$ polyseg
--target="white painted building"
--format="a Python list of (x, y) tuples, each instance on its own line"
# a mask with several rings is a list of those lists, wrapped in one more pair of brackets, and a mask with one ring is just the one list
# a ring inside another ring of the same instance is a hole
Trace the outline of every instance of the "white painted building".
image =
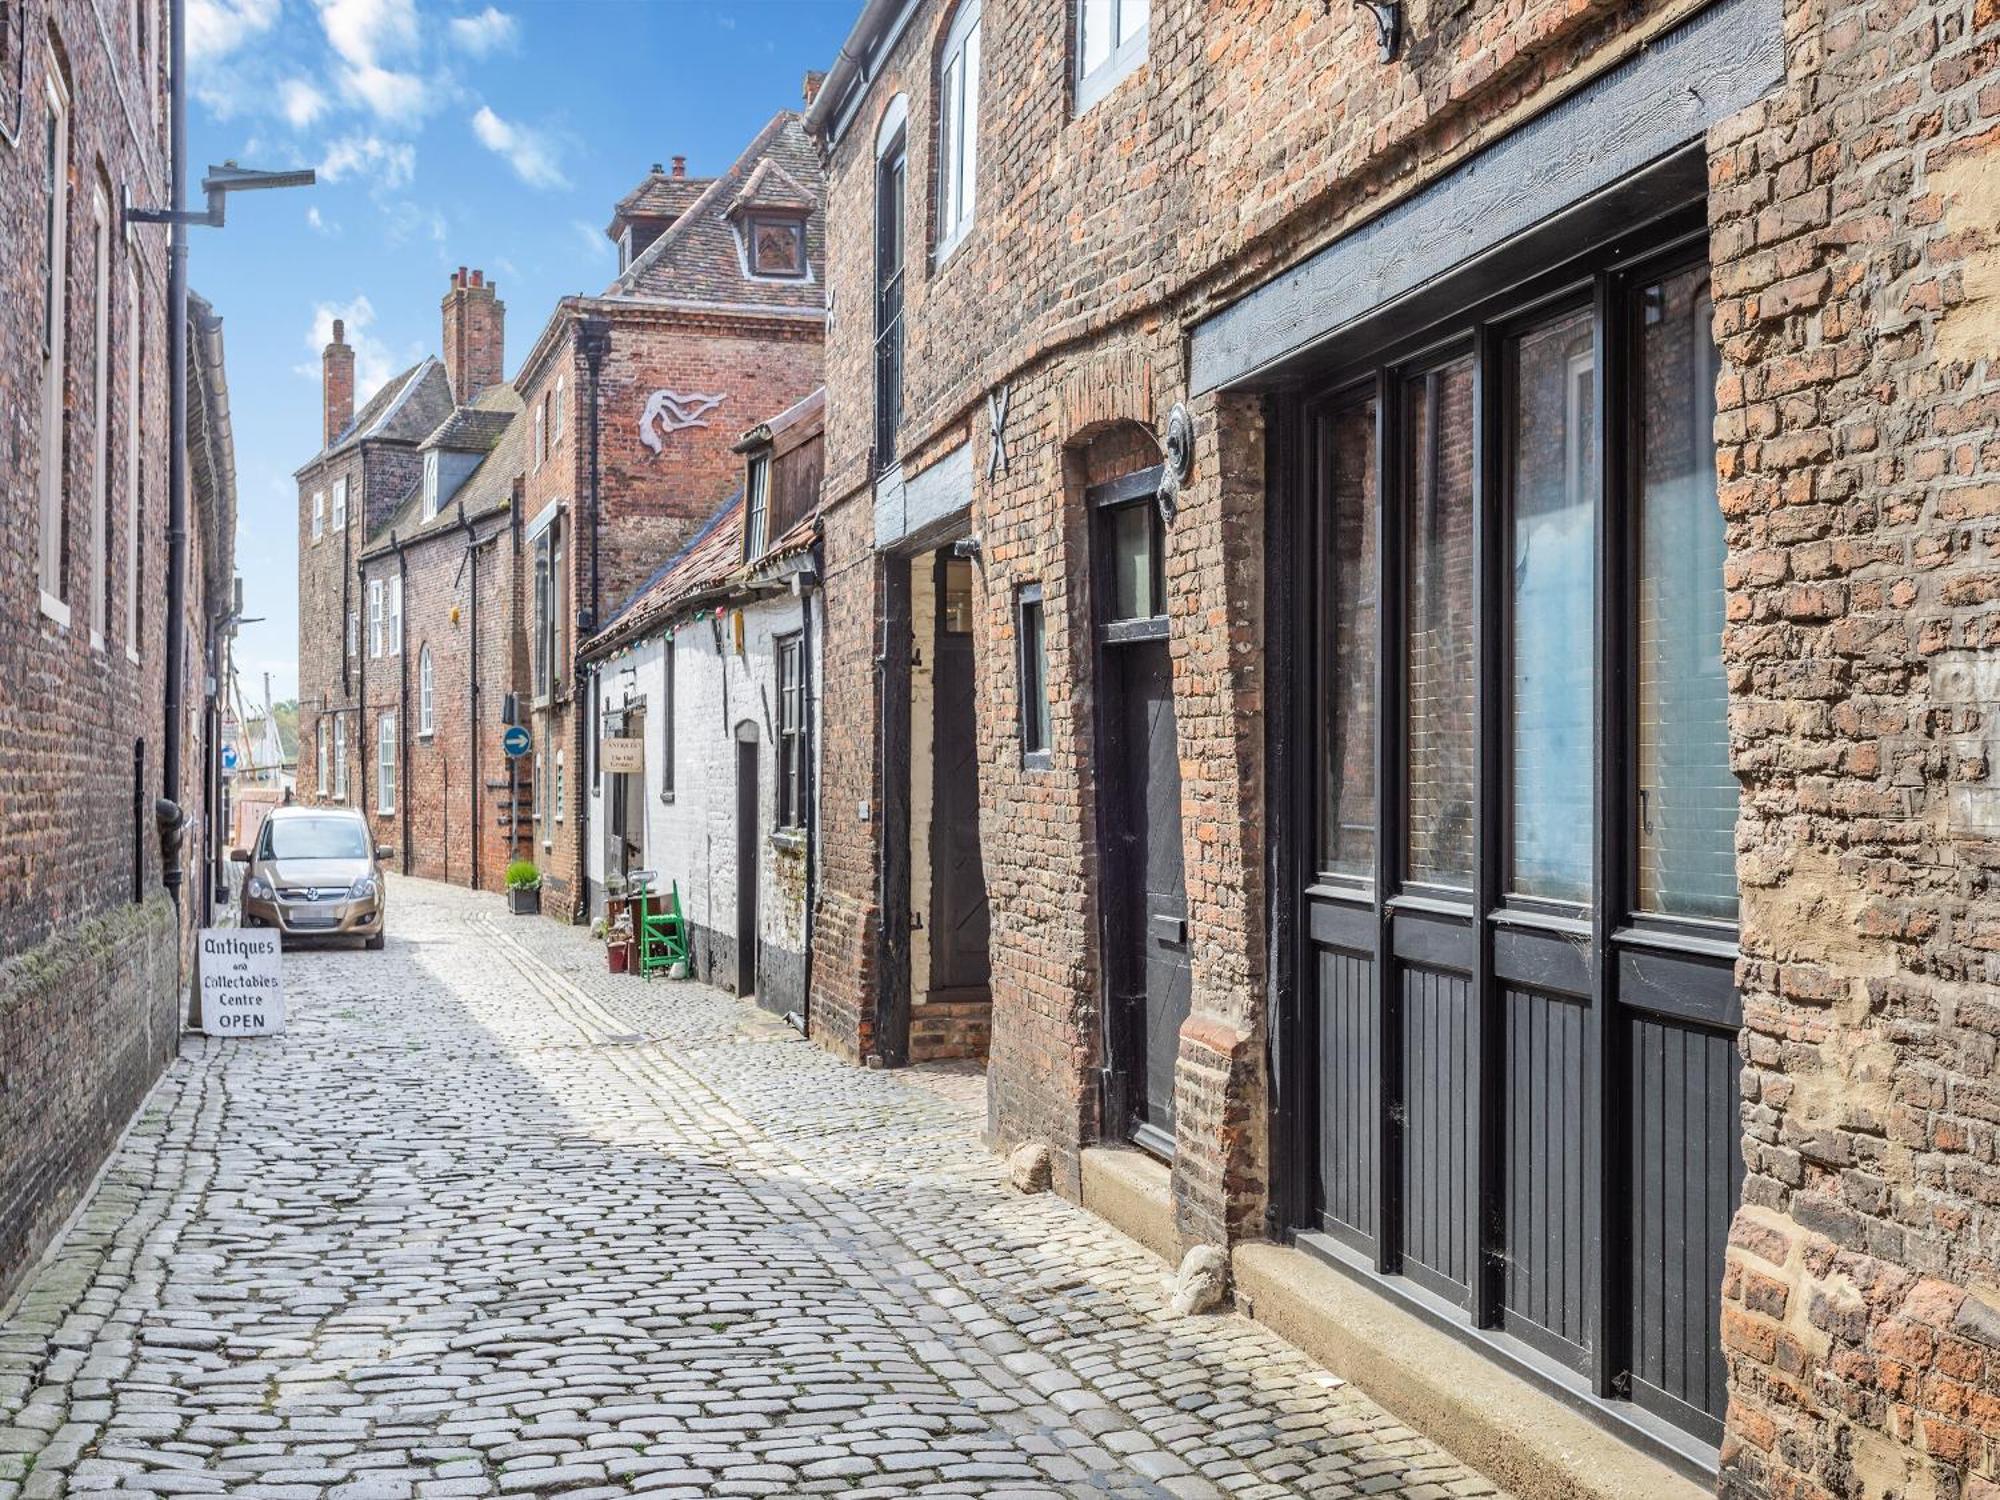
[(807, 1013), (818, 734), (819, 651), (825, 623), (817, 576), (818, 396), (745, 436), (746, 481), (682, 554), (661, 568), (587, 647), (596, 712), (591, 765), (571, 794), (587, 802), (589, 875), (594, 889), (638, 869), (651, 872), (656, 890), (674, 886), (693, 935), (694, 977), (745, 994), (775, 1013)]

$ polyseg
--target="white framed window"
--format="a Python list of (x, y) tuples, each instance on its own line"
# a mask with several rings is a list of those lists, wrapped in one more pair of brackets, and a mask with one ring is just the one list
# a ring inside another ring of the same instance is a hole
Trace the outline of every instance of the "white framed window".
[(332, 488), (331, 523), (334, 530), (344, 530), (348, 523), (348, 479), (343, 476), (334, 481)]
[(435, 733), (435, 695), (433, 659), (427, 644), (420, 651), (418, 679), (419, 714), (419, 734), (426, 739)]
[(938, 81), (939, 119), (936, 254), (941, 261), (961, 241), (973, 221), (976, 191), (981, 26), (981, 0), (964, 0), (947, 36), (941, 56)]
[(552, 422), (551, 443), (559, 443), (564, 435), (566, 423), (566, 407), (567, 401), (566, 376), (559, 373), (555, 383)]
[(393, 713), (386, 713), (380, 716), (378, 724), (377, 795), (377, 813), (394, 813), (396, 804), (396, 721)]
[(346, 645), (346, 654), (350, 659), (358, 654), (359, 630), (359, 610), (349, 610), (347, 618)]
[(1081, 114), (1109, 92), (1145, 58), (1149, 36), (1150, 0), (1077, 0), (1077, 85), (1076, 110)]
[(382, 579), (369, 580), (367, 593), (369, 620), (369, 658), (380, 658), (384, 653), (384, 592)]
[(387, 655), (400, 656), (402, 652), (403, 630), (403, 579), (399, 576), (388, 580), (388, 630)]
[(348, 764), (346, 718), (337, 715), (334, 720), (333, 743), (334, 764), (333, 769), (333, 793), (335, 800), (345, 802), (348, 797)]
[(544, 758), (539, 752), (534, 756), (532, 782), (532, 803), (531, 814), (533, 821), (540, 823), (544, 818)]
[(41, 455), (38, 566), (41, 610), (64, 627), (69, 623), (65, 561), (65, 503), (64, 462), (66, 427), (65, 393), (68, 184), (70, 145), (70, 99), (53, 51), (45, 53), (44, 176), (46, 199), (43, 229), (43, 286)]
[(326, 720), (322, 717), (316, 723), (317, 774), (314, 791), (321, 799), (329, 796), (329, 740)]
[(125, 341), (127, 398), (126, 457), (125, 652), (130, 660), (138, 663), (142, 621), (139, 579), (140, 543), (143, 519), (141, 471), (143, 416), (142, 393), (142, 333), (144, 322), (139, 280), (135, 258), (127, 254), (128, 329)]
[(566, 754), (564, 750), (558, 749), (555, 756), (553, 806), (555, 823), (564, 822), (566, 806)]
[(435, 449), (424, 455), (422, 482), (423, 490), (421, 510), (421, 520), (426, 522), (435, 518), (439, 510), (439, 454)]
[(312, 542), (317, 543), (324, 537), (326, 526), (326, 496), (324, 491), (314, 491), (312, 504), (311, 535)]
[(744, 530), (744, 557), (750, 561), (760, 557), (768, 544), (768, 525), (770, 458), (768, 453), (761, 453), (750, 460), (747, 473)]
[(533, 419), (533, 468), (538, 471), (543, 465), (546, 457), (547, 441), (547, 408), (545, 401), (537, 405)]
[(92, 189), (93, 267), (93, 415), (96, 426), (92, 447), (92, 475), (90, 553), (90, 636), (93, 646), (102, 647), (107, 636), (109, 613), (111, 516), (110, 461), (111, 457), (110, 382), (111, 211), (109, 201), (101, 184)]

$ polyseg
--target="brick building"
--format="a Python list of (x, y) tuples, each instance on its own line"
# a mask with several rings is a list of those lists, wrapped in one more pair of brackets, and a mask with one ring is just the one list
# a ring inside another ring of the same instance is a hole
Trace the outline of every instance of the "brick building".
[[(189, 427), (201, 443), (190, 464), (181, 785), (163, 786), (169, 463), (165, 232), (122, 225), (122, 204), (161, 204), (168, 194), (163, 11), (152, 3), (103, 10), (71, 0), (19, 0), (0, 7), (0, 220), (11, 232), (0, 274), (0, 431), (8, 435), (0, 486), (9, 546), (0, 553), (0, 1041), (0, 1302), (64, 1220), (175, 1047), (186, 1000), (191, 932), (202, 919), (209, 849), (206, 673), (230, 604), (235, 500), (220, 321), (198, 297), (188, 307)], [(179, 918), (162, 876), (171, 864), (181, 877)]]
[[(522, 713), (532, 732), (533, 811), (544, 913), (575, 920), (601, 904), (601, 893), (587, 888), (585, 851), (592, 848), (591, 803), (569, 797), (569, 785), (591, 768), (579, 650), (601, 621), (687, 543), (741, 473), (742, 459), (733, 449), (745, 418), (785, 409), (818, 387), (825, 320), (823, 173), (797, 112), (777, 113), (723, 174), (711, 179), (689, 179), (679, 158), (668, 172), (657, 168), (621, 203), (608, 232), (620, 247), (621, 273), (601, 296), (563, 298), (525, 357), (515, 379), (530, 422), (522, 500), (529, 675)], [(554, 817), (560, 784), (565, 816)]]
[[(815, 768), (818, 641), (825, 631), (817, 589), (817, 512), (822, 467), (824, 392), (817, 391), (737, 441), (742, 481), (689, 543), (616, 610), (582, 653), (595, 690), (599, 741), (624, 740), (639, 750), (639, 768), (614, 773), (593, 762), (588, 783), (569, 788), (566, 796), (589, 799), (594, 835), (586, 852), (592, 885), (650, 869), (660, 889), (675, 886), (690, 927), (693, 973), (779, 1014), (807, 1015)], [(557, 793), (555, 816), (566, 816), (565, 794)]]
[[(1992, 302), (2000, 12), (1984, 0), (1299, 7), (882, 0), (868, 5), (807, 117), (829, 155), (824, 722), (813, 1033), (847, 1056), (899, 1063), (940, 1030), (973, 1051), (989, 1027), (989, 1121), (997, 1145), (1045, 1144), (1061, 1191), (1133, 1211), (1160, 1248), (1232, 1246), (1240, 1294), (1519, 1492), (1861, 1497), (2000, 1494), (2000, 1243), (1996, 1167), (1991, 644), (2000, 325)], [(1489, 1357), (1486, 1378), (1368, 1348), (1364, 1326)], [(1519, 1411), (1585, 1422), (1561, 1442), (1522, 1434)]]

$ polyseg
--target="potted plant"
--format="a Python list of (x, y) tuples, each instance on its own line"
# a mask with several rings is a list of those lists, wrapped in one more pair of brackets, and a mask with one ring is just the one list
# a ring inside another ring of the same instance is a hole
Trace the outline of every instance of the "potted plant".
[(509, 865), (506, 874), (510, 911), (514, 914), (539, 914), (539, 897), (541, 875), (535, 864), (528, 860), (516, 860)]

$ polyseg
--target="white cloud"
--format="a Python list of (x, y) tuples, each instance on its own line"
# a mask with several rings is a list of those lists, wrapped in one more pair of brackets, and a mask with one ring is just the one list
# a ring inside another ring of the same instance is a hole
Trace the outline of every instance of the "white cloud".
[(419, 74), (388, 65), (416, 51), (420, 40), (420, 28), (413, 0), (320, 0), (319, 18), (327, 40), (344, 66), (339, 74), (343, 92), (349, 100), (365, 107), (381, 119), (408, 122), (424, 114), (431, 105), (431, 88)]
[(568, 185), (551, 143), (538, 131), (503, 119), (483, 104), (472, 118), (473, 129), (481, 143), (507, 160), (519, 177), (531, 187), (560, 188)]
[(449, 22), (450, 35), (455, 44), (473, 56), (484, 57), (498, 50), (511, 49), (518, 37), (518, 28), (515, 17), (489, 4), (484, 10), (475, 15), (454, 17)]
[(282, 112), (289, 123), (296, 129), (308, 128), (320, 118), (329, 107), (329, 100), (315, 84), (303, 78), (287, 79), (279, 88), (279, 101)]
[(191, 66), (223, 57), (253, 38), (271, 30), (279, 17), (279, 0), (189, 0), (186, 13), (188, 55)]
[(331, 341), (333, 320), (340, 319), (344, 324), (344, 339), (355, 351), (355, 400), (357, 409), (372, 397), (399, 369), (416, 361), (414, 352), (399, 354), (371, 331), (377, 315), (365, 293), (344, 304), (323, 301), (315, 305), (311, 326), (303, 338), (314, 358), (294, 367), (298, 374), (317, 380), (323, 375), (320, 357), (325, 345)]
[(604, 234), (601, 228), (581, 219), (574, 219), (570, 222), (578, 237), (592, 257), (608, 261), (615, 260), (616, 247)]
[(321, 214), (318, 206), (312, 206), (307, 208), (306, 219), (309, 227), (319, 234), (329, 236), (336, 235), (341, 231), (338, 223), (328, 223)]
[(371, 185), (381, 190), (392, 191), (408, 185), (414, 174), (416, 158), (415, 146), (406, 142), (392, 142), (373, 135), (350, 135), (331, 142), (318, 168), (321, 180), (331, 183), (364, 171), (371, 173)]
[(377, 202), (381, 242), (392, 248), (427, 240), (439, 251), (440, 262), (444, 260), (443, 249), (448, 237), (448, 224), (443, 214), (436, 207), (422, 205), (406, 199)]
[(348, 96), (364, 105), (381, 120), (405, 124), (420, 117), (430, 108), (431, 100), (429, 85), (416, 74), (369, 65), (348, 68), (341, 77)]

